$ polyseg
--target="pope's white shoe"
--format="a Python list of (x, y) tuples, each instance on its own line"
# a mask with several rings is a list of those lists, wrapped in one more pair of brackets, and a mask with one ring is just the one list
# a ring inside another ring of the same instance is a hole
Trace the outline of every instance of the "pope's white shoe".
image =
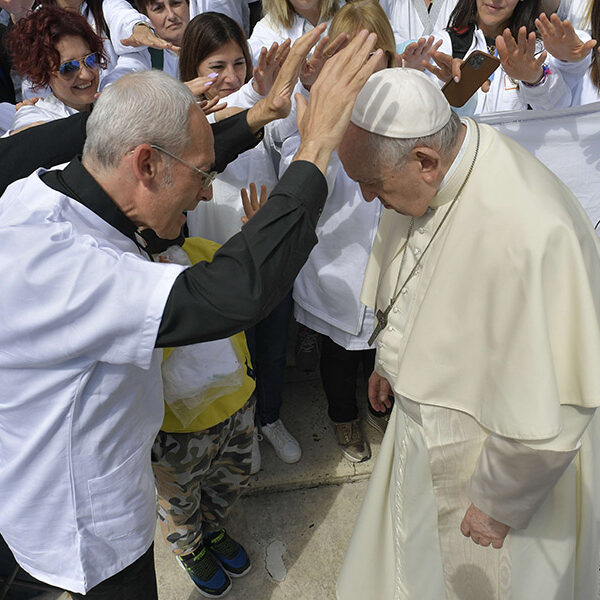
[(276, 422), (259, 427), (263, 437), (269, 441), (273, 447), (277, 455), (283, 462), (291, 464), (299, 461), (301, 457), (301, 449), (299, 444), (295, 438), (289, 433), (279, 418)]

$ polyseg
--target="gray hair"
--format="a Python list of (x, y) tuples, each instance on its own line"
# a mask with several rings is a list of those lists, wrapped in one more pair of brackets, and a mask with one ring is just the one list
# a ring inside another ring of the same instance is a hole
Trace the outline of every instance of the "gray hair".
[(83, 151), (83, 158), (91, 161), (99, 168), (107, 169), (116, 167), (125, 154), (142, 143), (156, 144), (175, 154), (179, 154), (189, 142), (189, 106), (196, 101), (190, 90), (182, 83), (161, 71), (155, 70), (148, 70), (125, 75), (103, 90), (87, 122), (87, 136)]
[(447, 124), (434, 134), (417, 138), (392, 138), (369, 132), (368, 139), (367, 155), (374, 156), (382, 166), (400, 168), (404, 165), (411, 151), (417, 147), (426, 147), (434, 149), (444, 156), (448, 154), (455, 145), (460, 128), (461, 122), (457, 114), (451, 110), (451, 115)]

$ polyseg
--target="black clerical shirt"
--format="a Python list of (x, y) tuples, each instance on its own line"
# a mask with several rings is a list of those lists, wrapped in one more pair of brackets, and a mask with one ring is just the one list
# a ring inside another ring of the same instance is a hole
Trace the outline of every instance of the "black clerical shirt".
[[(156, 341), (156, 347), (178, 346), (227, 337), (247, 328), (265, 318), (287, 293), (317, 240), (315, 227), (327, 194), (326, 180), (314, 164), (306, 161), (296, 161), (289, 167), (271, 194), (267, 203), (242, 229), (217, 251), (211, 263), (201, 262), (183, 271), (174, 282), (164, 310)], [(41, 176), (45, 184), (82, 203), (127, 237), (135, 242), (143, 253), (144, 242), (137, 234), (137, 227), (118, 207), (84, 167), (79, 159), (75, 159), (62, 171), (50, 171)]]

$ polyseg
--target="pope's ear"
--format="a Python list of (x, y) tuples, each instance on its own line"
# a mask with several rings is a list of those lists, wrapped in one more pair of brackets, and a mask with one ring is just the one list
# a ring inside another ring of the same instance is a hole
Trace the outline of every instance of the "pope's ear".
[(439, 153), (434, 149), (426, 147), (422, 147), (412, 150), (420, 164), (420, 172), (424, 179), (428, 183), (434, 183), (436, 180), (440, 171), (441, 165), (441, 158)]
[(135, 177), (146, 187), (151, 187), (156, 184), (159, 168), (159, 164), (160, 159), (157, 154), (149, 144), (141, 144), (134, 149), (131, 153), (130, 166)]

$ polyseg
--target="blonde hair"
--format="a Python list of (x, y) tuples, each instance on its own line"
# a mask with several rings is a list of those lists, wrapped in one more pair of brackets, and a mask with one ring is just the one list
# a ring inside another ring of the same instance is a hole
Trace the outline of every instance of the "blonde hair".
[[(279, 26), (287, 29), (292, 26), (296, 13), (290, 1), (291, 0), (262, 0), (263, 11), (263, 15), (268, 16)], [(319, 22), (327, 21), (335, 15), (339, 7), (338, 0), (320, 0), (320, 13)]]
[(341, 33), (347, 33), (352, 36), (358, 31), (364, 29), (377, 34), (377, 47), (384, 50), (388, 59), (388, 68), (397, 66), (396, 53), (396, 44), (392, 28), (388, 18), (377, 0), (354, 0), (347, 3), (338, 11), (329, 28), (328, 35), (332, 42)]

